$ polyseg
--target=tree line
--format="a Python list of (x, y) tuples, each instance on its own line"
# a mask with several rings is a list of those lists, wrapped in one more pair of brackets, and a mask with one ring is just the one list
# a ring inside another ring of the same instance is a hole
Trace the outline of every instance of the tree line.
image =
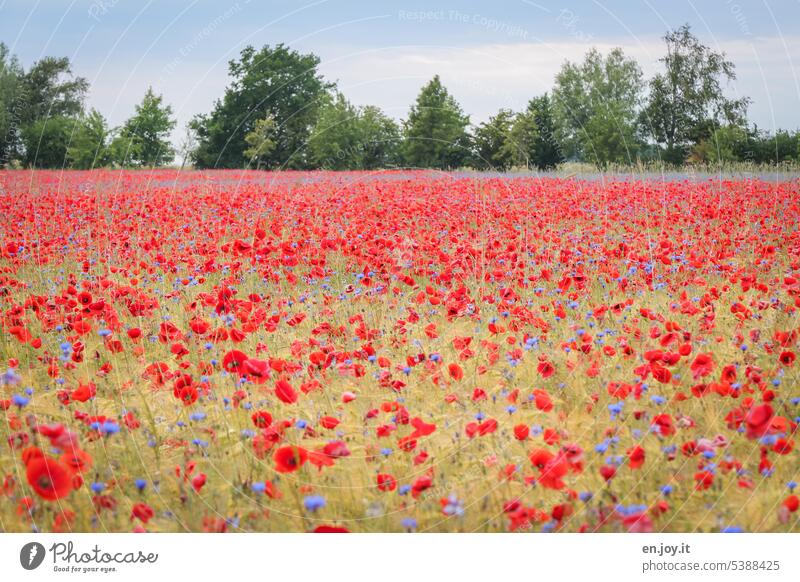
[(73, 73), (68, 58), (44, 57), (25, 70), (4, 44), (0, 43), (0, 166), (53, 168), (154, 167), (175, 163), (203, 168), (368, 170), (391, 167), (507, 169), (550, 169), (565, 161), (583, 161), (599, 166), (657, 161), (665, 164), (744, 162), (769, 165), (800, 161), (800, 132), (792, 131), (765, 132), (747, 121), (748, 97), (728, 98), (725, 89), (736, 78), (735, 66), (724, 54), (706, 47), (686, 25), (664, 34), (665, 51), (658, 73), (646, 80), (638, 63), (617, 47), (604, 55), (592, 48), (580, 62), (565, 62), (555, 79), (552, 91), (532, 98), (522, 112), (502, 109), (485, 122), (475, 126), (437, 75), (421, 89), (405, 120), (399, 123), (374, 106), (356, 106), (319, 73), (319, 56), (300, 53), (282, 44), (261, 48), (246, 47), (229, 65), (230, 84), (210, 112), (196, 116), (187, 126), (184, 140), (175, 149), (168, 139), (176, 125), (172, 108), (149, 87), (127, 122), (113, 129), (99, 111), (84, 107), (89, 82)]

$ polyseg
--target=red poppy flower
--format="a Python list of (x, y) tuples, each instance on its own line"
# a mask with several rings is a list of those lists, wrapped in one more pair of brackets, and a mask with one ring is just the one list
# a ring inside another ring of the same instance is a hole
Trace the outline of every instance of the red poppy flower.
[(425, 423), (420, 417), (416, 417), (410, 420), (411, 425), (415, 428), (415, 431), (410, 435), (412, 438), (416, 438), (429, 435), (436, 431), (436, 425), (432, 423)]
[(71, 399), (80, 402), (85, 402), (95, 397), (97, 390), (95, 384), (91, 382), (87, 382), (86, 384), (80, 384), (78, 388), (72, 391), (70, 395)]
[(26, 475), (28, 482), (39, 496), (46, 500), (54, 501), (66, 496), (73, 490), (73, 472), (57, 460), (49, 457), (39, 457), (31, 459), (26, 468)]
[(638, 469), (644, 464), (645, 460), (645, 450), (641, 446), (637, 445), (627, 451), (628, 461), (629, 459), (629, 465), (631, 469)]
[(336, 428), (340, 422), (337, 418), (329, 416), (324, 416), (320, 418), (320, 425), (324, 428), (330, 430)]
[(694, 488), (697, 490), (705, 490), (709, 488), (713, 485), (714, 479), (714, 474), (706, 470), (695, 473), (694, 478), (696, 483)]
[(562, 489), (565, 485), (562, 479), (569, 472), (569, 466), (564, 455), (558, 454), (553, 457), (540, 469), (540, 473), (536, 481), (544, 487), (551, 489)]
[(179, 399), (183, 402), (184, 406), (189, 406), (195, 402), (196, 402), (199, 396), (196, 387), (192, 385), (184, 387), (180, 389), (178, 396)]
[(655, 416), (654, 416), (651, 422), (651, 426), (657, 434), (665, 437), (669, 437), (675, 433), (675, 429), (672, 417), (668, 414), (660, 414)]
[(313, 531), (313, 533), (351, 533), (347, 528), (339, 526), (321, 525), (316, 527)]
[(265, 411), (255, 411), (251, 416), (252, 421), (256, 427), (261, 428), (267, 428), (272, 422), (272, 416), (269, 412)]
[(377, 484), (377, 488), (381, 491), (387, 492), (395, 490), (397, 486), (397, 481), (392, 475), (383, 473), (379, 473), (376, 477)]
[(553, 404), (550, 395), (546, 391), (539, 389), (533, 391), (535, 405), (539, 411), (548, 412), (553, 409)]
[(239, 370), (240, 373), (246, 374), (250, 377), (257, 383), (263, 383), (270, 375), (270, 371), (269, 362), (250, 358), (249, 358), (244, 361)]
[(91, 455), (86, 452), (79, 449), (74, 449), (69, 452), (62, 454), (59, 461), (74, 472), (77, 473), (83, 473), (87, 471), (92, 467), (93, 461)]
[(412, 485), (411, 493), (413, 498), (416, 499), (426, 490), (433, 486), (433, 478), (430, 474), (426, 474), (416, 479)]
[(457, 363), (452, 363), (448, 365), (448, 370), (450, 377), (456, 381), (462, 380), (464, 374), (463, 370)]
[(130, 519), (133, 520), (134, 518), (139, 519), (143, 523), (148, 523), (150, 519), (154, 518), (154, 510), (150, 506), (145, 503), (140, 502), (135, 504), (132, 508), (131, 515)]
[(709, 375), (712, 371), (714, 367), (714, 361), (710, 353), (701, 353), (696, 356), (690, 367), (694, 379), (696, 380), (701, 377)]
[(303, 448), (298, 446), (288, 445), (276, 450), (273, 456), (273, 460), (275, 464), (275, 470), (282, 473), (293, 472), (299, 469), (308, 460), (308, 452)]
[(351, 453), (344, 442), (340, 441), (333, 441), (326, 444), (322, 449), (324, 453), (330, 457), (335, 458), (339, 458), (349, 456)]
[(298, 394), (288, 382), (284, 380), (277, 380), (275, 387), (275, 392), (277, 397), (283, 402), (289, 404), (295, 403), (298, 398)]
[(240, 374), (245, 372), (242, 369), (243, 364), (249, 358), (245, 353), (238, 350), (230, 350), (223, 358), (222, 365), (225, 370), (230, 373), (235, 373)]
[(207, 475), (204, 473), (199, 473), (192, 478), (191, 483), (194, 490), (199, 493), (206, 483), (207, 481)]
[(516, 439), (521, 441), (527, 439), (530, 433), (530, 429), (527, 425), (523, 424), (519, 424), (514, 427), (514, 434)]
[(542, 377), (546, 379), (553, 375), (555, 368), (551, 363), (545, 361), (539, 363), (537, 367), (538, 372)]
[(769, 429), (773, 414), (773, 408), (767, 403), (761, 405), (752, 407), (746, 415), (744, 420), (746, 428), (746, 436), (751, 439), (756, 439), (766, 434)]

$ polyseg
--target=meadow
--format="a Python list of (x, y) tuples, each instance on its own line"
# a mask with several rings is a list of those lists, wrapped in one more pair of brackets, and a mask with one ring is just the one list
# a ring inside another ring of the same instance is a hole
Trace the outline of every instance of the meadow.
[(800, 530), (796, 439), (800, 408), (796, 358), (800, 299), (800, 184), (797, 180), (519, 177), (416, 172), (4, 171), (0, 179), (0, 531), (302, 532), (792, 532)]

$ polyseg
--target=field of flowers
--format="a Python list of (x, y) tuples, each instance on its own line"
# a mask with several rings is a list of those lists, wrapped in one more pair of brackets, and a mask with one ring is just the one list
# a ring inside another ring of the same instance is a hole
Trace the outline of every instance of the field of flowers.
[(798, 452), (795, 446), (800, 410), (796, 355), (800, 329), (800, 182), (603, 180), (453, 175), (428, 172), (328, 173), (160, 172), (2, 172), (0, 180), (0, 531), (257, 531), (638, 532), (799, 531)]

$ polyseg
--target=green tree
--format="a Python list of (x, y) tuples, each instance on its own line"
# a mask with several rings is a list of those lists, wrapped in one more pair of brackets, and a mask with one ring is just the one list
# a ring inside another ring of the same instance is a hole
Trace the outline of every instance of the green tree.
[(335, 92), (322, 108), (316, 125), (308, 142), (309, 160), (314, 167), (332, 170), (368, 170), (390, 166), (396, 162), (396, 150), (399, 137), (399, 130), (396, 123), (374, 106), (357, 107), (352, 104), (339, 92)]
[(172, 161), (174, 152), (169, 140), (169, 136), (176, 124), (172, 116), (172, 107), (163, 103), (163, 97), (154, 93), (152, 88), (148, 88), (141, 103), (136, 106), (134, 115), (125, 122), (112, 149), (115, 160), (121, 165), (130, 165), (152, 167), (164, 165)]
[(266, 158), (275, 149), (275, 140), (272, 138), (275, 130), (275, 121), (269, 113), (266, 117), (257, 121), (253, 130), (245, 136), (245, 141), (249, 146), (244, 153), (250, 159), (251, 163), (255, 163), (256, 169), (260, 169), (261, 161)]
[(562, 148), (560, 144), (551, 101), (546, 93), (529, 101), (526, 110), (517, 116), (510, 133), (507, 148), (513, 156), (513, 164), (528, 167), (533, 166), (541, 170), (551, 169), (563, 161)]
[(767, 140), (767, 146), (768, 156), (765, 162), (770, 163), (782, 163), (797, 159), (800, 146), (800, 133), (797, 132), (791, 133), (785, 130), (777, 130), (774, 135)]
[[(26, 72), (9, 52), (6, 46), (0, 42), (0, 164), (4, 165), (15, 160), (21, 160), (27, 164), (46, 165), (52, 163), (59, 167), (66, 160), (58, 154), (63, 151), (62, 129), (66, 128), (65, 119), (75, 117), (81, 114), (88, 83), (85, 79), (73, 75), (69, 58), (46, 57), (38, 61)], [(44, 120), (53, 117), (55, 122), (47, 125)], [(52, 146), (45, 141), (50, 138), (57, 140)], [(31, 147), (32, 151), (26, 151), (26, 147)]]
[(83, 102), (89, 87), (88, 81), (84, 78), (73, 76), (70, 62), (68, 58), (45, 57), (35, 63), (23, 76), (21, 80), (24, 106), (21, 110), (21, 125), (26, 126), (48, 117), (78, 117), (83, 111)]
[(513, 112), (507, 109), (500, 109), (497, 114), (475, 128), (473, 140), (475, 152), (473, 165), (478, 169), (485, 170), (490, 169), (505, 171), (513, 165), (515, 160), (515, 151), (509, 144), (511, 130), (515, 122), (515, 116)]
[(11, 55), (6, 44), (0, 43), (0, 167), (3, 167), (19, 156), (19, 142), (20, 134), (19, 130), (21, 114), (21, 104), (18, 99), (21, 89), (21, 78), (24, 73), (15, 56)]
[(94, 109), (78, 120), (75, 130), (67, 150), (67, 157), (71, 167), (79, 169), (88, 169), (107, 166), (111, 163), (110, 139), (110, 130), (104, 117), (97, 110)]
[(642, 86), (641, 70), (635, 61), (626, 57), (621, 49), (615, 47), (605, 58), (595, 49), (589, 50), (581, 64), (565, 63), (556, 78), (552, 101), (555, 123), (559, 130), (558, 141), (563, 144), (566, 156), (578, 157), (601, 166), (611, 162), (629, 162), (636, 156), (638, 148), (637, 128), (636, 124)]
[(68, 165), (67, 152), (78, 121), (73, 118), (62, 116), (52, 116), (39, 119), (24, 127), (22, 131), (22, 140), (25, 152), (24, 157), (25, 166), (40, 168), (61, 168)]
[(137, 165), (134, 161), (140, 159), (141, 155), (139, 149), (139, 142), (129, 135), (124, 135), (118, 131), (112, 140), (109, 146), (109, 153), (111, 158), (111, 162), (116, 166), (121, 167), (127, 167)]
[(720, 125), (739, 126), (743, 125), (749, 98), (732, 99), (726, 98), (723, 92), (723, 83), (736, 79), (734, 64), (725, 58), (724, 53), (715, 52), (700, 42), (691, 32), (689, 25), (685, 25), (664, 35), (668, 54), (659, 60), (666, 70), (652, 78), (649, 84), (649, 98), (641, 116), (641, 123), (646, 134), (666, 148), (664, 156), (666, 160), (676, 163), (681, 163), (692, 146), (709, 137)]
[(400, 129), (397, 123), (385, 114), (376, 106), (365, 106), (359, 109), (358, 122), (359, 135), (361, 146), (355, 167), (364, 170), (371, 170), (396, 166), (399, 162)]
[(404, 124), (403, 158), (406, 164), (413, 167), (422, 167), (446, 169), (462, 166), (468, 158), (470, 150), (470, 137), (466, 130), (470, 120), (462, 111), (459, 105), (442, 84), (437, 74), (429, 83), (422, 88)]
[(717, 129), (708, 137), (695, 144), (688, 159), (692, 162), (699, 163), (722, 165), (729, 162), (738, 161), (744, 161), (741, 152), (747, 148), (748, 136), (745, 129), (735, 126), (725, 126)]
[(264, 166), (271, 168), (283, 167), (298, 169), (306, 167), (305, 145), (316, 120), (318, 111), (329, 87), (318, 73), (319, 58), (312, 54), (300, 54), (279, 43), (274, 47), (266, 46), (257, 52), (250, 45), (242, 51), (239, 59), (229, 62), (229, 71), (232, 81), (210, 114), (196, 117), (193, 121), (193, 127), (197, 132), (199, 144), (193, 155), (195, 164), (200, 167), (234, 168), (243, 166), (248, 162), (245, 137), (254, 129), (256, 121), (270, 115), (275, 121), (274, 150), (262, 160)]
[(360, 145), (358, 131), (358, 110), (340, 92), (336, 91), (321, 105), (315, 125), (308, 141), (308, 158), (311, 166), (331, 170), (343, 170), (349, 168), (358, 152)]

